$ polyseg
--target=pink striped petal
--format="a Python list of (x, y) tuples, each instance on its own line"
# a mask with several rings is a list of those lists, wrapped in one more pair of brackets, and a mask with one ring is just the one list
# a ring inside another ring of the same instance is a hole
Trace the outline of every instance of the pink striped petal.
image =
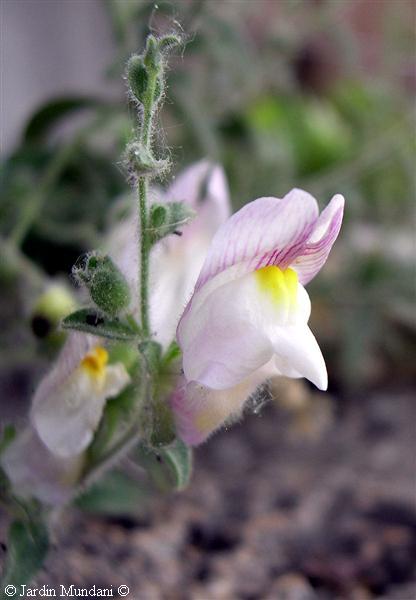
[(318, 216), (318, 207), (315, 199), (304, 190), (294, 189), (282, 199), (270, 197), (258, 199), (246, 205), (231, 217), (218, 231), (213, 240), (196, 286), (197, 291), (208, 281), (227, 269), (239, 265), (238, 276), (272, 264), (285, 268), (303, 251), (304, 245), (312, 232)]
[(313, 279), (325, 263), (333, 244), (338, 236), (342, 222), (344, 207), (344, 197), (338, 194), (334, 196), (328, 205), (321, 214), (317, 221), (313, 230), (307, 241), (302, 253), (296, 257), (291, 266), (298, 272), (300, 282), (305, 285), (312, 279)]

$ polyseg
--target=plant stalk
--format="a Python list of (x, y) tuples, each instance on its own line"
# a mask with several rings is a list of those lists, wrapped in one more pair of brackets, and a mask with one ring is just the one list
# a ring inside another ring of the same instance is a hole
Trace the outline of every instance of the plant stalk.
[[(149, 175), (141, 175), (138, 180), (139, 211), (140, 231), (140, 249), (139, 247), (140, 271), (139, 281), (140, 289), (140, 306), (142, 331), (145, 338), (150, 338), (149, 301), (149, 260), (150, 248), (148, 226), (148, 181)], [(151, 148), (154, 107), (154, 99), (157, 73), (152, 73), (149, 79), (149, 82), (143, 104), (143, 121), (140, 130), (140, 143), (145, 152), (152, 156)]]

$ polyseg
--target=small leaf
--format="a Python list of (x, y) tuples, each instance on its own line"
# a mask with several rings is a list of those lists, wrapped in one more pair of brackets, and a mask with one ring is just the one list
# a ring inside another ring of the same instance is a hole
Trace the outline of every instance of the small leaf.
[(153, 244), (168, 235), (174, 233), (178, 233), (180, 229), (191, 221), (196, 215), (195, 211), (189, 206), (180, 202), (169, 202), (162, 204), (154, 204), (151, 209), (150, 218), (149, 235), (151, 243)]
[(138, 339), (139, 333), (131, 327), (128, 323), (116, 318), (111, 318), (93, 308), (86, 308), (74, 312), (62, 320), (62, 329), (70, 329), (83, 332), (110, 339), (126, 341)]
[(162, 358), (163, 367), (164, 366), (168, 366), (173, 362), (180, 358), (181, 354), (181, 350), (176, 341), (173, 341), (169, 346), (166, 351)]
[(39, 521), (24, 522), (16, 519), (11, 525), (9, 529), (7, 546), (8, 550), (6, 562), (1, 581), (1, 594), (0, 598), (7, 598), (5, 591), (8, 585), (17, 587), (18, 588), (24, 584), (28, 584), (42, 567), (48, 552), (49, 546), (48, 532), (43, 522)]
[(99, 427), (95, 434), (93, 441), (88, 449), (86, 470), (88, 470), (88, 465), (93, 464), (99, 460), (101, 456), (107, 452), (109, 448), (115, 444), (117, 439), (124, 433), (130, 424), (132, 414), (135, 409), (137, 402), (137, 397), (139, 392), (136, 385), (132, 384), (124, 389), (118, 396), (107, 401)]
[(167, 34), (160, 38), (159, 41), (159, 47), (162, 52), (171, 50), (173, 47), (181, 45), (182, 41), (182, 38), (178, 35), (174, 33), (170, 33), (172, 34)]
[(167, 216), (167, 210), (165, 206), (157, 204), (151, 207), (150, 216), (150, 228), (158, 228), (165, 224)]
[(188, 484), (190, 479), (192, 468), (192, 450), (177, 438), (170, 446), (155, 450), (141, 445), (138, 449), (136, 455), (137, 462), (146, 470), (156, 486), (163, 491), (167, 491), (172, 489), (181, 490), (185, 488)]
[(148, 499), (149, 495), (148, 491), (137, 482), (119, 469), (110, 472), (103, 478), (84, 493), (76, 500), (76, 505), (85, 511), (115, 516), (130, 515), (135, 516), (141, 513), (144, 505)]

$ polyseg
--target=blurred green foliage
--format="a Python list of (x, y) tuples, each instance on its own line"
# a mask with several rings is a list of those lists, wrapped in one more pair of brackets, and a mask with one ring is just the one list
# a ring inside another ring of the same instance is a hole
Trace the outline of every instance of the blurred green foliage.
[[(400, 380), (413, 374), (407, 351), (416, 339), (411, 307), (414, 300), (411, 225), (415, 201), (414, 156), (414, 127), (411, 90), (401, 72), (411, 60), (413, 44), (406, 11), (399, 17), (388, 2), (383, 4), (384, 27), (379, 27), (379, 67), (366, 66), (366, 41), (354, 19), (348, 20), (342, 13), (348, 3), (292, 1), (260, 3), (208, 2), (159, 2), (157, 10), (151, 2), (108, 0), (105, 4), (113, 28), (116, 51), (113, 65), (109, 65), (107, 77), (120, 79), (129, 55), (142, 46), (150, 25), (157, 33), (182, 27), (187, 36), (186, 52), (179, 50), (169, 75), (168, 101), (163, 112), (164, 130), (159, 139), (161, 149), (168, 148), (177, 169), (204, 155), (223, 163), (229, 180), (235, 209), (261, 195), (283, 196), (291, 187), (303, 187), (315, 195), (323, 207), (334, 193), (344, 193), (347, 202), (344, 228), (325, 270), (312, 285), (314, 327), (327, 352), (333, 390), (385, 382), (395, 373)], [(21, 302), (6, 314), (8, 324), (1, 333), (1, 346), (17, 336), (30, 342), (25, 351), (37, 353), (40, 345), (17, 325), (19, 315), (31, 313), (26, 288), (41, 290), (43, 277), (65, 276), (80, 254), (97, 246), (104, 234), (120, 216), (120, 198), (130, 194), (119, 159), (131, 132), (132, 124), (126, 102), (111, 103), (100, 98), (80, 97), (75, 89), (73, 96), (54, 99), (38, 110), (26, 125), (19, 147), (4, 161), (0, 210), (0, 231), (5, 259), (0, 274), (6, 290), (1, 308), (17, 295)], [(76, 115), (70, 129), (63, 135), (59, 129)]]

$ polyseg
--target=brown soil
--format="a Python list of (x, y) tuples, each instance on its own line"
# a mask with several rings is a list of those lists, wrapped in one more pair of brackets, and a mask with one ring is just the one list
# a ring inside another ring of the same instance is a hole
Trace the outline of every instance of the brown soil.
[(338, 403), (337, 415), (316, 440), (293, 433), (293, 421), (283, 409), (270, 403), (259, 415), (250, 415), (240, 424), (215, 436), (196, 452), (195, 471), (191, 485), (186, 492), (158, 499), (145, 515), (137, 519), (92, 517), (75, 510), (67, 512), (60, 530), (58, 543), (36, 584), (58, 588), (62, 584), (66, 586), (112, 588), (116, 598), (119, 584), (129, 585), (131, 600), (302, 600), (351, 599), (416, 600), (416, 570), (415, 441), (414, 430), (416, 406), (411, 395), (381, 393), (359, 401)]

